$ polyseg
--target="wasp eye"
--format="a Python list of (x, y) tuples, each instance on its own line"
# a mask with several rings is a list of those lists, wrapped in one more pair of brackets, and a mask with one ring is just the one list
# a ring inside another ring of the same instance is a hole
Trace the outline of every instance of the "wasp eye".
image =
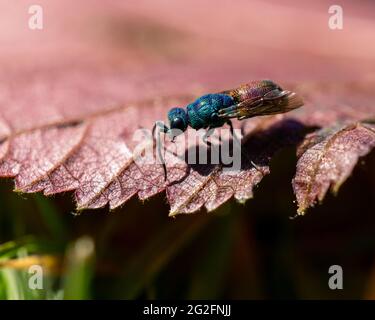
[(171, 129), (179, 129), (183, 131), (184, 131), (185, 127), (185, 124), (182, 118), (181, 117), (177, 117), (173, 119), (171, 123)]

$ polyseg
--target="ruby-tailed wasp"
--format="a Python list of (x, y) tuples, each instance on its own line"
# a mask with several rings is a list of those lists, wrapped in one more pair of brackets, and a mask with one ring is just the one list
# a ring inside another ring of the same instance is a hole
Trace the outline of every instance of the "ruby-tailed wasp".
[(157, 141), (159, 157), (163, 165), (165, 180), (167, 179), (167, 172), (165, 163), (161, 153), (160, 144), (160, 132), (167, 133), (173, 141), (176, 136), (184, 132), (189, 126), (195, 130), (202, 129), (208, 129), (203, 138), (205, 143), (208, 136), (213, 132), (215, 128), (221, 127), (225, 124), (229, 125), (232, 136), (234, 137), (233, 125), (230, 119), (235, 118), (241, 120), (257, 116), (270, 115), (284, 113), (303, 106), (303, 99), (297, 94), (287, 90), (283, 90), (280, 86), (270, 80), (263, 80), (261, 81), (253, 81), (234, 89), (217, 93), (203, 95), (193, 102), (189, 104), (184, 108), (177, 107), (171, 109), (168, 113), (169, 127), (160, 121), (156, 122), (153, 129), (153, 137), (157, 126), (159, 128), (158, 141)]

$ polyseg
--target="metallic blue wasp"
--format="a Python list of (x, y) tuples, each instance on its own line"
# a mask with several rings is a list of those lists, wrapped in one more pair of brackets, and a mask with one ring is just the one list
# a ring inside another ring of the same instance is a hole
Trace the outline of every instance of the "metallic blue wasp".
[[(157, 126), (161, 131), (168, 134), (173, 141), (176, 136), (184, 132), (189, 126), (195, 130), (202, 129), (208, 129), (203, 138), (206, 143), (209, 144), (206, 139), (216, 128), (221, 127), (225, 124), (229, 125), (233, 137), (234, 137), (231, 119), (236, 118), (240, 120), (257, 116), (277, 114), (287, 112), (300, 107), (304, 104), (301, 97), (295, 93), (287, 90), (283, 90), (280, 86), (270, 80), (263, 80), (250, 82), (235, 89), (202, 96), (192, 103), (188, 104), (185, 108), (173, 108), (168, 112), (169, 128), (158, 120), (155, 124), (153, 131), (153, 135)], [(158, 149), (159, 157), (162, 161), (165, 178), (166, 181), (167, 174), (166, 167), (160, 150), (159, 135), (158, 136)]]

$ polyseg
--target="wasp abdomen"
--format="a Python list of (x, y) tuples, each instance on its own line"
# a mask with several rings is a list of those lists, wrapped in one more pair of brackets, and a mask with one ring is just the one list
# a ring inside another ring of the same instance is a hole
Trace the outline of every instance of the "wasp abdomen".
[(247, 100), (251, 100), (261, 98), (269, 92), (276, 89), (282, 90), (277, 84), (270, 80), (264, 80), (260, 81), (254, 81), (244, 84), (239, 87), (228, 92), (228, 93), (234, 100), (237, 103)]

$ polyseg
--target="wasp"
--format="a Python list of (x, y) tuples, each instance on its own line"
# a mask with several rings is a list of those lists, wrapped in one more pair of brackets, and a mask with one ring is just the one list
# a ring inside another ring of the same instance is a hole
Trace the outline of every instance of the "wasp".
[[(271, 115), (275, 114), (284, 113), (303, 106), (303, 100), (298, 94), (281, 88), (278, 84), (270, 80), (262, 80), (260, 81), (253, 81), (243, 85), (235, 89), (224, 91), (217, 93), (203, 95), (188, 105), (184, 108), (178, 107), (172, 108), (168, 113), (169, 128), (163, 122), (157, 121), (153, 129), (153, 137), (157, 126), (161, 131), (169, 135), (172, 141), (180, 134), (186, 131), (189, 126), (196, 130), (203, 129), (207, 129), (203, 139), (208, 145), (207, 137), (211, 135), (215, 128), (228, 124), (232, 135), (234, 138), (234, 131), (231, 119), (235, 118), (241, 120), (257, 116)], [(159, 148), (159, 157), (162, 161), (165, 179), (167, 178), (167, 174), (166, 167)]]

